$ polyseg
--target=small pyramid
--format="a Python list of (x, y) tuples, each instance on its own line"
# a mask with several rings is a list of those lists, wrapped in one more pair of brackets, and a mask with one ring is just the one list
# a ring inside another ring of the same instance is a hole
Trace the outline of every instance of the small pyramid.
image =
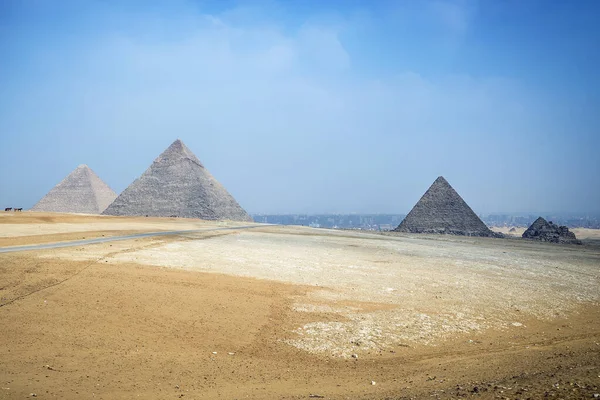
[(542, 217), (538, 217), (522, 235), (522, 237), (527, 238), (534, 236), (537, 232), (547, 231), (551, 231), (552, 229), (551, 225)]
[(112, 215), (144, 216), (199, 218), (207, 220), (219, 220), (224, 219), (244, 221), (253, 221), (246, 212), (217, 180), (210, 173), (190, 150), (185, 146), (181, 140), (177, 139), (163, 153), (159, 155), (145, 172), (122, 192), (103, 214)]
[(417, 203), (401, 223), (394, 231), (400, 232), (419, 233), (433, 233), (475, 236), (500, 236), (488, 228), (444, 178), (440, 176), (434, 182)]
[(575, 234), (569, 230), (566, 226), (559, 226), (551, 222), (546, 221), (543, 217), (538, 217), (532, 224), (522, 235), (523, 238), (537, 240), (554, 243), (564, 243), (581, 244), (581, 241), (577, 240)]
[(102, 213), (117, 196), (115, 192), (104, 182), (86, 165), (81, 164), (64, 179), (52, 189), (36, 204), (31, 209), (31, 211), (50, 212), (81, 213), (98, 214)]

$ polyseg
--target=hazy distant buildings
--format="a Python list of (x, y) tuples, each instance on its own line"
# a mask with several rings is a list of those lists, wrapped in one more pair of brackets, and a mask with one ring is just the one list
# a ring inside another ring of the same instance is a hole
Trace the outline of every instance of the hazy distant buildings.
[[(254, 222), (287, 225), (318, 226), (322, 228), (341, 229), (355, 229), (377, 231), (388, 231), (399, 225), (404, 218), (405, 214), (280, 214), (253, 214)], [(536, 219), (538, 215), (501, 213), (503, 214), (479, 214), (480, 219), (488, 226), (507, 227), (529, 227)], [(554, 215), (541, 213), (546, 219), (571, 228), (581, 227), (600, 229), (600, 215)]]
[(376, 231), (387, 231), (398, 225), (403, 219), (405, 215), (401, 214), (317, 214), (313, 215), (303, 214), (289, 214), (285, 215), (265, 214), (253, 214), (254, 222), (287, 225), (301, 225), (314, 227), (338, 229), (356, 229)]

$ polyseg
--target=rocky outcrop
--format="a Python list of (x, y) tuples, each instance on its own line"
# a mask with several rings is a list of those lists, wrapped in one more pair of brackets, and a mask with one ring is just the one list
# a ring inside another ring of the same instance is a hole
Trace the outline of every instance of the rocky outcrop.
[(440, 176), (434, 182), (417, 203), (401, 223), (395, 230), (397, 232), (446, 234), (472, 236), (495, 237), (502, 237), (502, 234), (491, 231), (444, 178)]
[(65, 178), (47, 193), (40, 201), (31, 208), (31, 211), (100, 214), (114, 201), (117, 196), (115, 192), (104, 182), (86, 165), (80, 165)]
[(576, 235), (565, 226), (559, 226), (553, 223), (547, 221), (540, 216), (522, 235), (523, 238), (555, 243), (562, 243), (581, 244), (581, 241), (577, 240)]
[(161, 154), (143, 174), (121, 193), (117, 198), (103, 213), (109, 215), (146, 216), (195, 218), (209, 220), (228, 220), (253, 221), (247, 213), (217, 180), (210, 173), (198, 159), (180, 140), (176, 140)]

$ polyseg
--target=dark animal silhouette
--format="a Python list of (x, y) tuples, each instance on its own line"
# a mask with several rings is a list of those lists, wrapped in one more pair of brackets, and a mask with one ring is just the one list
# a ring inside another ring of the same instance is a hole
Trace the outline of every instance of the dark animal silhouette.
[(10, 211), (13, 209), (11, 207), (7, 207), (6, 209), (5, 207), (5, 211)]
[(17, 212), (21, 212), (23, 208), (14, 208), (14, 211)]

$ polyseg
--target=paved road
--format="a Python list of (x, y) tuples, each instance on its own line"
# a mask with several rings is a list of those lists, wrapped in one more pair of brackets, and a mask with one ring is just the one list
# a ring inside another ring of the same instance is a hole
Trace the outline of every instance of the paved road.
[(86, 245), (117, 241), (127, 240), (139, 238), (175, 235), (193, 233), (217, 231), (230, 230), (238, 230), (256, 228), (268, 226), (266, 223), (261, 225), (253, 225), (228, 227), (210, 228), (190, 230), (168, 231), (142, 233), (122, 236), (105, 237), (75, 241), (51, 243), (32, 245), (8, 247), (0, 247), (0, 253), (4, 253), (25, 251), (51, 249)]

